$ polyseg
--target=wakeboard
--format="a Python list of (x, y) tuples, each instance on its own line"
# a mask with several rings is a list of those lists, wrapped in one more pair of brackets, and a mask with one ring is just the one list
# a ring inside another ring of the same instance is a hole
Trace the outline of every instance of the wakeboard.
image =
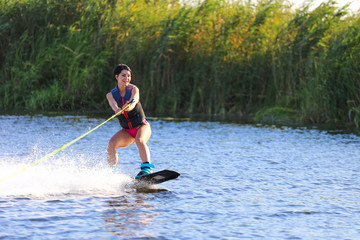
[(141, 176), (135, 178), (136, 181), (145, 182), (151, 184), (157, 184), (165, 182), (169, 180), (176, 179), (179, 175), (180, 177), (180, 173), (170, 170), (164, 170)]

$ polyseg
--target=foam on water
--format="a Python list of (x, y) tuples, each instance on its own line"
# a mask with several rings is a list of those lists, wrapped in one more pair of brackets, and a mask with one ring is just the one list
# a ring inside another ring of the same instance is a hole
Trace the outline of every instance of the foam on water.
[(111, 169), (105, 166), (100, 165), (91, 167), (84, 165), (76, 165), (77, 159), (58, 159), (31, 167), (27, 164), (14, 164), (11, 159), (6, 161), (2, 160), (0, 166), (0, 177), (1, 179), (18, 170), (26, 167), (26, 170), (12, 177), (4, 182), (0, 186), (0, 197), (17, 197), (40, 198), (49, 198), (54, 197), (59, 198), (71, 195), (76, 196), (100, 196), (104, 195), (108, 196), (121, 194), (128, 189), (133, 180), (128, 175), (120, 173), (113, 173)]

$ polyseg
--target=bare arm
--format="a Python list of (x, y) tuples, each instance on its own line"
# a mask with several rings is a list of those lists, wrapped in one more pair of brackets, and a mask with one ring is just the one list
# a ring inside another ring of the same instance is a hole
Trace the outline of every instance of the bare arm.
[(108, 101), (109, 105), (115, 113), (116, 113), (122, 109), (120, 108), (119, 107), (111, 92), (110, 92), (106, 94), (106, 97)]

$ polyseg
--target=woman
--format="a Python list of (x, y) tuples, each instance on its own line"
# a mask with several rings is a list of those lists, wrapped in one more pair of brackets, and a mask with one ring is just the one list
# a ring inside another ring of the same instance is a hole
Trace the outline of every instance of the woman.
[(110, 140), (108, 144), (107, 155), (108, 163), (116, 172), (118, 160), (117, 148), (125, 147), (136, 141), (142, 163), (140, 167), (141, 169), (137, 176), (140, 176), (152, 173), (153, 164), (150, 164), (150, 152), (147, 143), (151, 135), (151, 130), (150, 125), (147, 121), (139, 99), (139, 89), (134, 85), (130, 83), (132, 75), (131, 69), (126, 64), (120, 64), (115, 67), (113, 74), (114, 78), (117, 82), (117, 85), (111, 92), (107, 93), (106, 97), (110, 106), (116, 114), (123, 108), (121, 107), (133, 100), (129, 107), (118, 116), (122, 129), (117, 132)]

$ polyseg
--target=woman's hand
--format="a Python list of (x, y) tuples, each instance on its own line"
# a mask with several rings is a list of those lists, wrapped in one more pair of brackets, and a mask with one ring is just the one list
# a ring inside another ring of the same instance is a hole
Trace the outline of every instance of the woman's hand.
[[(120, 108), (118, 107), (115, 111), (116, 114), (119, 115), (123, 113), (122, 108)], [(122, 112), (121, 113), (121, 111), (122, 111)], [(119, 112), (120, 112), (120, 113), (119, 114)]]

